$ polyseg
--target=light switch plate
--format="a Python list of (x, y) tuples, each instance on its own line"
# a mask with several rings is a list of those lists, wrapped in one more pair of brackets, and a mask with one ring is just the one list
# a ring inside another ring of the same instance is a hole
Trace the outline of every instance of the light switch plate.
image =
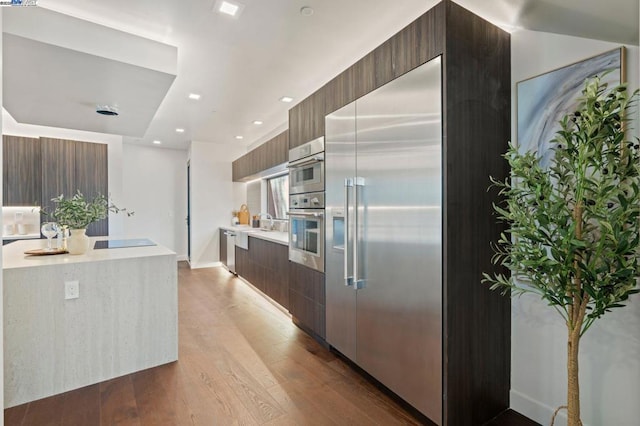
[(65, 284), (65, 299), (75, 299), (79, 297), (79, 281), (66, 281)]

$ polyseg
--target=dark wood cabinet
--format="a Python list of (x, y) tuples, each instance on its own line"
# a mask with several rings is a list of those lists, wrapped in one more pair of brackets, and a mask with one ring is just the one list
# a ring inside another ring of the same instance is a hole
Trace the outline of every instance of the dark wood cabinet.
[(355, 82), (355, 99), (359, 98), (394, 79), (393, 61), (392, 54), (392, 40), (388, 40), (373, 51), (368, 54), (355, 64), (354, 78)]
[(49, 138), (40, 138), (42, 149), (42, 206), (47, 211), (53, 211), (56, 205), (50, 200), (62, 194), (66, 197), (72, 196), (75, 192), (75, 145), (62, 140)]
[(256, 288), (285, 308), (289, 309), (289, 297), (288, 246), (249, 236), (249, 251), (236, 246), (236, 270), (237, 274), (250, 283)]
[(227, 245), (227, 237), (226, 232), (222, 229), (219, 230), (220, 236), (219, 253), (220, 261), (224, 266), (228, 266)]
[(289, 311), (297, 324), (324, 340), (326, 336), (325, 313), (325, 274), (293, 262), (289, 262)]
[(15, 136), (3, 135), (3, 206), (30, 206), (39, 205), (41, 201), (42, 185), (41, 145), (39, 139)]
[(250, 275), (248, 270), (249, 268), (249, 254), (248, 250), (235, 246), (235, 260), (236, 272), (239, 276), (243, 277), (248, 280), (247, 276)]
[(232, 177), (233, 181), (245, 181), (250, 180), (260, 175), (260, 173), (265, 172), (288, 161), (288, 141), (289, 131), (284, 131), (278, 135), (239, 158), (232, 163)]
[[(107, 145), (49, 138), (40, 138), (42, 153), (41, 163), (42, 177), (42, 205), (46, 210), (51, 211), (55, 208), (55, 204), (50, 200), (62, 194), (66, 197), (72, 197), (79, 189), (86, 198), (91, 199), (99, 194), (108, 196), (108, 168)], [(108, 218), (90, 225), (87, 230), (87, 235), (92, 236), (108, 235)]]
[[(83, 142), (74, 142), (74, 148), (75, 152), (74, 165), (75, 173), (74, 178), (76, 189), (90, 199), (100, 194), (109, 197), (108, 187), (107, 150), (107, 145), (103, 144)], [(99, 236), (108, 235), (108, 217), (88, 226), (87, 231), (87, 235), (92, 236)]]
[(302, 101), (289, 111), (289, 149), (303, 144), (319, 137), (324, 136), (324, 118), (326, 114), (325, 95), (325, 86), (324, 86)]
[(334, 111), (355, 100), (356, 96), (355, 90), (356, 86), (356, 70), (360, 70), (361, 67), (357, 64), (349, 68), (327, 83), (325, 87), (325, 115)]
[(417, 19), (391, 38), (393, 69), (394, 78), (399, 76), (427, 62), (444, 51), (444, 37), (440, 36), (445, 32), (446, 12), (443, 2)]

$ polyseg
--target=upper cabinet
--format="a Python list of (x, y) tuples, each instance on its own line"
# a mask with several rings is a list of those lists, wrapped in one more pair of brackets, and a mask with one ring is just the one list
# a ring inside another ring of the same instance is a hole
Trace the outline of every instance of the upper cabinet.
[[(3, 206), (25, 206), (40, 205), (47, 211), (55, 210), (55, 204), (50, 200), (62, 194), (66, 197), (73, 196), (78, 190), (88, 197), (92, 198), (99, 194), (108, 196), (108, 153), (106, 144), (47, 138), (30, 138), (7, 135), (3, 135)], [(108, 218), (88, 226), (87, 235), (94, 236), (108, 235)]]
[[(108, 167), (107, 144), (92, 143), (48, 138), (41, 138), (42, 150), (42, 206), (49, 211), (55, 208), (55, 204), (50, 200), (62, 194), (66, 197), (71, 197), (79, 190), (86, 198), (92, 198), (100, 194), (108, 197)], [(87, 236), (99, 236), (108, 235), (108, 218), (91, 224), (87, 229)]]
[(329, 114), (426, 62), (443, 52), (443, 37), (433, 35), (443, 33), (445, 26), (446, 7), (435, 7), (408, 25), (398, 33), (330, 81), (323, 87), (289, 110), (289, 147), (292, 148), (324, 135), (324, 116)]
[(41, 179), (41, 148), (39, 139), (5, 135), (3, 137), (3, 205), (8, 206), (31, 206), (40, 205), (42, 180)]
[(287, 162), (289, 145), (288, 139), (289, 135), (289, 131), (284, 131), (278, 135), (239, 158), (232, 163), (232, 178), (234, 182), (250, 180), (260, 175), (261, 173)]
[(438, 6), (433, 8), (410, 24), (390, 39), (393, 59), (393, 77), (398, 77), (411, 70), (423, 64), (443, 52), (444, 48), (444, 38), (438, 35), (444, 34), (446, 18), (446, 8)]
[(289, 149), (303, 144), (324, 135), (324, 116), (326, 115), (325, 96), (325, 86), (314, 93), (294, 107), (289, 110)]

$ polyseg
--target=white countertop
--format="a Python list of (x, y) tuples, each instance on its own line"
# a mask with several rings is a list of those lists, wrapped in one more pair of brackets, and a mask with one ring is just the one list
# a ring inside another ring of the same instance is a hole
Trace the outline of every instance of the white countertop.
[(288, 232), (272, 231), (268, 231), (257, 228), (253, 228), (247, 225), (243, 225), (239, 226), (223, 226), (219, 228), (230, 231), (239, 232), (249, 232), (248, 237), (258, 238), (283, 245), (289, 246), (289, 236)]
[[(35, 267), (77, 263), (96, 262), (132, 258), (171, 255), (176, 255), (171, 250), (159, 245), (154, 246), (132, 247), (93, 250), (94, 241), (102, 240), (115, 239), (117, 238), (99, 237), (90, 237), (91, 241), (90, 248), (85, 255), (73, 255), (67, 254), (36, 256), (28, 255), (24, 254), (24, 251), (41, 248), (45, 248), (47, 244), (47, 239), (29, 240), (21, 240), (7, 245), (3, 247), (3, 270), (9, 269)], [(54, 238), (53, 246), (56, 242)]]

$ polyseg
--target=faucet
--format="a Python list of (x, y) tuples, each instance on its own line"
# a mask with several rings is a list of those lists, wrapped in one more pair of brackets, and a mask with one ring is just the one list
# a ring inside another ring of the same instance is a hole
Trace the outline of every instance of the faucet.
[(259, 213), (258, 216), (260, 219), (264, 216), (270, 221), (268, 229), (271, 230), (273, 230), (273, 217), (268, 213)]

